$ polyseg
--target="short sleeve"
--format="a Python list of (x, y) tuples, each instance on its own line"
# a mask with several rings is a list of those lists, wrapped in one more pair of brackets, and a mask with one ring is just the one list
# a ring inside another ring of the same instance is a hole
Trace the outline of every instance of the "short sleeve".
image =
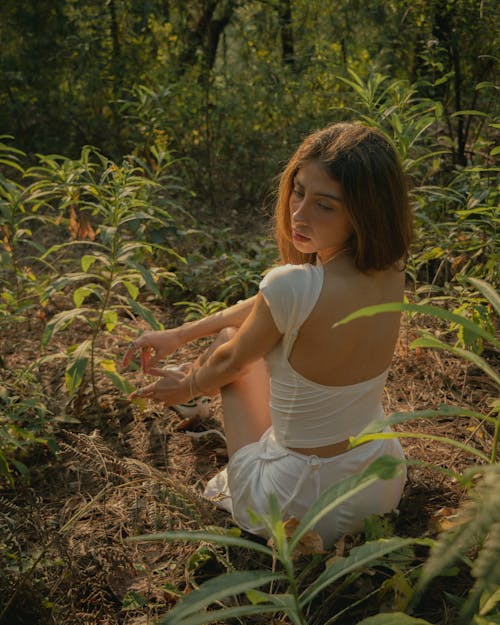
[(260, 284), (260, 290), (271, 312), (274, 321), (279, 331), (284, 334), (301, 325), (316, 303), (322, 284), (322, 278), (318, 279), (317, 267), (310, 265), (295, 265), (287, 264), (274, 268), (266, 274)]

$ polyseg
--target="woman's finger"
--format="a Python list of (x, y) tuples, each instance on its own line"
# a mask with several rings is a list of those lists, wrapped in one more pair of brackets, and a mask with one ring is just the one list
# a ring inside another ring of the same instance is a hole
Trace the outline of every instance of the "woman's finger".
[(141, 351), (141, 368), (144, 373), (147, 372), (150, 366), (151, 356), (151, 347), (144, 347)]
[(153, 367), (149, 367), (147, 371), (148, 374), (151, 375), (165, 378), (169, 377), (178, 372), (175, 372), (170, 369), (164, 369)]
[(148, 399), (149, 398), (153, 397), (153, 395), (154, 389), (149, 387), (146, 387), (138, 389), (129, 395), (129, 399), (142, 398)]
[(132, 357), (137, 350), (137, 349), (141, 349), (141, 345), (140, 342), (139, 338), (133, 341), (130, 345), (125, 353), (125, 354), (122, 361), (122, 366), (125, 367), (129, 364), (132, 358)]

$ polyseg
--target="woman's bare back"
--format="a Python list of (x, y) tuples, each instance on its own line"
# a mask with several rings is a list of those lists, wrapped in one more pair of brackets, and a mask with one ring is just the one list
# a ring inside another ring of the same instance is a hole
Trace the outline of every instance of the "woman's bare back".
[(404, 272), (393, 269), (365, 274), (357, 270), (349, 258), (341, 257), (324, 266), (324, 281), (318, 301), (309, 316), (301, 327), (289, 358), (291, 366), (304, 377), (321, 384), (333, 386), (342, 386), (354, 384), (373, 378), (385, 371), (390, 364), (399, 330), (399, 313), (384, 313), (369, 317), (365, 317), (337, 327), (331, 327), (349, 314), (365, 306), (402, 301), (404, 285)]

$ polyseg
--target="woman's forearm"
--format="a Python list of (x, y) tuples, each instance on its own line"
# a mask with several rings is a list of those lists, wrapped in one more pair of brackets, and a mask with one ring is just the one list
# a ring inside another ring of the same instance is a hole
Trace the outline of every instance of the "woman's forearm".
[(190, 375), (190, 394), (213, 395), (218, 393), (221, 388), (232, 382), (244, 372), (245, 368), (241, 363), (237, 364), (234, 360), (230, 345), (227, 343), (220, 346), (214, 351), (204, 358), (200, 358), (194, 365)]
[(256, 295), (234, 305), (228, 308), (198, 320), (185, 323), (174, 330), (182, 345), (201, 338), (215, 334), (226, 327), (240, 327), (247, 318), (255, 303)]
[(256, 299), (255, 295), (224, 310), (195, 321), (185, 323), (178, 327), (166, 330), (145, 332), (133, 341), (124, 356), (122, 366), (126, 367), (139, 349), (141, 353), (141, 361), (143, 372), (156, 368), (161, 360), (178, 350), (182, 346), (197, 339), (212, 335), (227, 327), (231, 326), (239, 328), (249, 315), (253, 308)]

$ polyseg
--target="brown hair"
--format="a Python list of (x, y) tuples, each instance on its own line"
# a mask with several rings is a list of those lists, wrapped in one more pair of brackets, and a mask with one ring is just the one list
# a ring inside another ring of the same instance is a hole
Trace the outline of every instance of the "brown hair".
[(321, 164), (331, 178), (342, 185), (345, 207), (354, 229), (350, 242), (350, 250), (357, 268), (362, 271), (386, 269), (406, 259), (412, 236), (412, 217), (409, 202), (407, 185), (398, 154), (388, 138), (379, 130), (356, 123), (337, 123), (315, 132), (306, 138), (292, 157), (280, 177), (275, 215), (275, 233), (282, 261), (288, 264), (315, 263), (315, 254), (305, 254), (296, 250), (292, 243), (289, 201), (297, 171), (308, 161), (315, 161)]

